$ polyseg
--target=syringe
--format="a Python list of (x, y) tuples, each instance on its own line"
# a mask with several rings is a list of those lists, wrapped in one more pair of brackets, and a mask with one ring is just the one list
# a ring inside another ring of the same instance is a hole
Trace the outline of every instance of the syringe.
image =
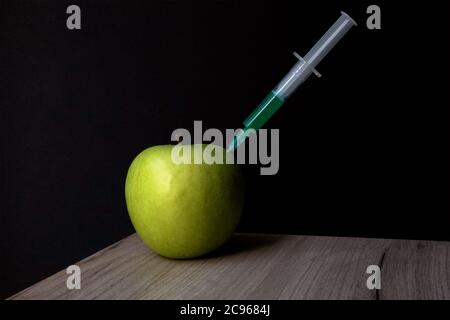
[(258, 130), (263, 126), (301, 84), (313, 73), (318, 77), (322, 76), (315, 68), (319, 63), (352, 27), (358, 25), (350, 16), (341, 11), (341, 16), (329, 29), (309, 52), (304, 58), (294, 52), (294, 54), (299, 60), (282, 80), (244, 121), (244, 129), (234, 137), (233, 141), (228, 146), (227, 151), (232, 151), (238, 148), (248, 135), (250, 129)]

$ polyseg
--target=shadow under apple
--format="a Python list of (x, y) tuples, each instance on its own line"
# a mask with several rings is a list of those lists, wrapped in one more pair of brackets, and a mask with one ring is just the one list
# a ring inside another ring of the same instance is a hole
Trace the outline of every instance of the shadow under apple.
[(215, 258), (239, 254), (244, 252), (248, 252), (264, 248), (267, 248), (273, 245), (281, 239), (275, 235), (266, 235), (250, 234), (238, 233), (232, 235), (228, 241), (222, 246), (216, 250), (203, 256), (196, 258), (199, 259), (206, 259)]

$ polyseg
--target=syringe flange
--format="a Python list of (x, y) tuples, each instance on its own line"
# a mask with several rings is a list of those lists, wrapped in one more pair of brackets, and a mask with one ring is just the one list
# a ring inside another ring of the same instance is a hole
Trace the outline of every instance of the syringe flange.
[[(306, 64), (309, 64), (305, 59), (296, 52), (293, 52), (293, 54), (297, 59)], [(321, 73), (318, 72), (315, 68), (311, 68), (311, 70), (318, 78), (322, 77)]]

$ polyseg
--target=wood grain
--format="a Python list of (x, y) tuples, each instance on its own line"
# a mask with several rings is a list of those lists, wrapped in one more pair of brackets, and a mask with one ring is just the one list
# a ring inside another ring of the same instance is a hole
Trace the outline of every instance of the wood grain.
[[(15, 295), (10, 299), (450, 299), (450, 243), (444, 242), (303, 236), (239, 234), (235, 235), (224, 248), (207, 257), (191, 260), (170, 260), (157, 255), (147, 248), (135, 234), (77, 263), (82, 271), (81, 290), (68, 290), (66, 286), (67, 273), (63, 270)], [(381, 267), (382, 290), (370, 290), (366, 287), (367, 267), (375, 264)]]

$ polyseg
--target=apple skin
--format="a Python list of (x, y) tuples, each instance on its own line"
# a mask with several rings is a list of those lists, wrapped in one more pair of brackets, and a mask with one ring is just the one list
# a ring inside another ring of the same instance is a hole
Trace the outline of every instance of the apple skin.
[[(128, 171), (125, 184), (125, 195), (127, 207), (131, 221), (138, 234), (145, 244), (161, 255), (169, 258), (182, 259), (192, 258), (204, 255), (216, 249), (226, 242), (239, 223), (244, 200), (244, 182), (238, 165), (228, 164), (177, 164), (173, 162), (171, 156), (173, 145), (164, 145), (149, 148), (140, 153), (133, 161)], [(191, 153), (199, 149), (191, 147)]]

